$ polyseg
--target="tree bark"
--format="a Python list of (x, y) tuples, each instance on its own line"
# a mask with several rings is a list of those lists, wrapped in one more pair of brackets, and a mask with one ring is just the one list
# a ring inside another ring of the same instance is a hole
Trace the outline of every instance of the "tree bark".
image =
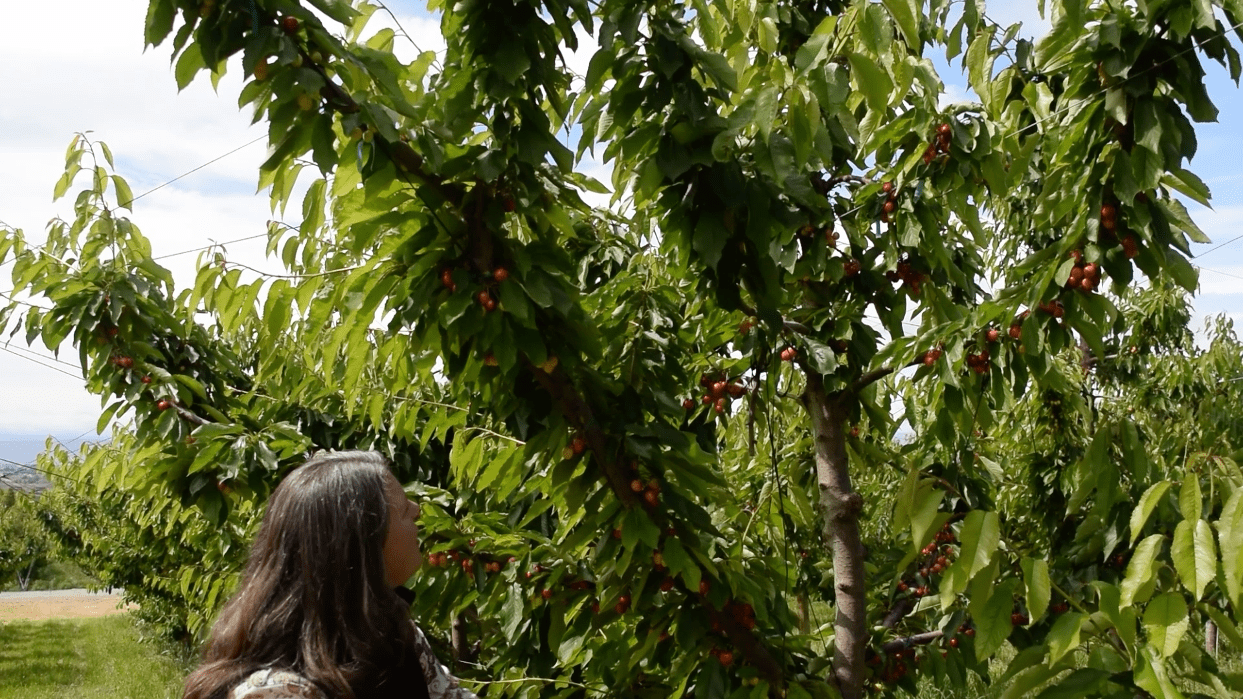
[(810, 606), (807, 592), (800, 592), (798, 596), (799, 614), (799, 629), (802, 634), (810, 634)]
[(1218, 629), (1215, 623), (1211, 620), (1207, 620), (1205, 624), (1205, 651), (1215, 658), (1217, 658), (1218, 642)]
[(806, 371), (807, 384), (802, 401), (812, 420), (815, 456), (825, 538), (831, 550), (834, 568), (835, 602), (835, 647), (832, 665), (833, 678), (842, 697), (861, 697), (863, 688), (864, 652), (867, 641), (864, 558), (858, 523), (863, 498), (853, 490), (850, 479), (845, 442), (846, 407), (840, 396), (827, 396), (821, 376), (814, 371)]
[(36, 560), (32, 560), (24, 578), (23, 578), (19, 570), (18, 577), (19, 588), (22, 592), (26, 591), (29, 585)]

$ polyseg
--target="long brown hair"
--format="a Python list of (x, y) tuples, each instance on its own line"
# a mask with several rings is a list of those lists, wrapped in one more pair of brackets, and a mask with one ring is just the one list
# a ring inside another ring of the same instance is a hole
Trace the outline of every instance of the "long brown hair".
[(320, 453), (289, 474), (272, 494), (237, 592), (221, 610), (205, 649), (201, 665), (185, 682), (185, 697), (222, 697), (254, 671), (265, 668), (294, 671), (317, 685), (327, 696), (368, 696), (408, 682), (427, 693), (420, 667), (413, 651), (414, 633), (409, 620), (407, 605), (385, 581), (383, 548), (388, 526), (388, 506), (385, 493), (387, 461), (375, 452)]

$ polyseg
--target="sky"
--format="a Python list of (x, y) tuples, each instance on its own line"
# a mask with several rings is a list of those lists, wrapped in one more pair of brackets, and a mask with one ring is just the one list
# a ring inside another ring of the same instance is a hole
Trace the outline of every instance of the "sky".
[[(205, 74), (179, 94), (171, 70), (168, 45), (143, 51), (144, 0), (44, 0), (8, 5), (0, 30), (0, 83), (7, 88), (0, 115), (0, 222), (23, 230), (29, 241), (42, 242), (47, 222), (56, 217), (72, 220), (73, 193), (53, 203), (52, 188), (63, 171), (65, 149), (75, 132), (90, 130), (90, 138), (107, 142), (115, 156), (117, 172), (126, 178), (136, 196), (165, 185), (136, 200), (130, 218), (152, 242), (153, 255), (173, 273), (179, 289), (193, 282), (195, 254), (182, 252), (253, 236), (258, 238), (226, 245), (228, 259), (262, 270), (281, 273), (280, 260), (264, 258), (266, 222), (283, 216), (270, 210), (268, 192), (256, 192), (258, 168), (266, 155), (263, 124), (251, 125), (251, 108), (239, 109), (235, 100), (242, 84), (237, 59), (215, 93)], [(1213, 210), (1191, 205), (1192, 216), (1215, 243), (1193, 247), (1203, 272), (1195, 307), (1199, 317), (1225, 312), (1233, 318), (1238, 332), (1244, 322), (1244, 271), (1241, 266), (1241, 198), (1244, 151), (1241, 91), (1217, 64), (1207, 63), (1209, 93), (1221, 111), (1218, 124), (1197, 125), (1199, 151), (1191, 166), (1213, 190)], [(0, 446), (4, 436), (55, 436), (64, 441), (93, 437), (101, 403), (85, 391), (73, 347), (60, 348), (65, 365), (40, 344), (27, 349), (21, 332), (5, 345), (0, 337)], [(419, 48), (437, 51), (444, 47), (437, 22), (419, 2), (390, 2), (390, 6)], [(992, 19), (1006, 24), (1023, 21), (1025, 35), (1040, 36), (1049, 26), (1036, 14), (1035, 3), (989, 0), (987, 9)], [(966, 95), (966, 81), (955, 67), (937, 66), (952, 95)], [(590, 41), (568, 62), (583, 75), (593, 46)], [(608, 184), (608, 166), (591, 161), (579, 167)], [(11, 289), (11, 264), (0, 265), (0, 293)], [(416, 52), (411, 43), (397, 41), (398, 59), (411, 60)], [(384, 13), (375, 14), (368, 32), (394, 24)], [(296, 205), (283, 220), (296, 224), (299, 215)]]

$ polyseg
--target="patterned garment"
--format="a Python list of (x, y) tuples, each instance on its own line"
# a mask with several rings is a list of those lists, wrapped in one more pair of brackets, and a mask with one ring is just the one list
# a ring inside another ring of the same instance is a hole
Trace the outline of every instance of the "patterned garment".
[[(262, 669), (255, 672), (232, 690), (228, 697), (240, 699), (283, 698), (325, 698), (317, 687), (307, 679), (291, 671), (268, 669)], [(418, 626), (412, 621), (415, 633), (415, 644), (420, 664), (426, 679), (430, 698), (463, 699), (473, 699), (478, 697), (459, 685), (458, 681), (436, 658), (427, 639)]]

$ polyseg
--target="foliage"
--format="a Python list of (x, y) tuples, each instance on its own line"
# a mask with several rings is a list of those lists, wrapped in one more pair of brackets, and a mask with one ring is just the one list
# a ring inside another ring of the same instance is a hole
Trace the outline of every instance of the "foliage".
[(7, 585), (14, 582), (23, 591), (28, 588), (34, 571), (47, 562), (51, 543), (43, 525), (42, 513), (36, 496), (22, 492), (6, 489), (0, 491), (0, 581)]
[[(101, 423), (133, 411), (134, 429), (116, 447), (51, 458), (96, 494), (134, 558), (117, 560), (175, 624), (198, 634), (233, 583), (242, 543), (273, 484), (311, 448), (378, 447), (423, 497), (430, 569), (416, 577), (416, 611), (434, 633), (454, 632), (456, 654), (481, 660), (496, 694), (817, 695), (914, 688), (911, 672), (980, 676), (1007, 642), (1018, 650), (1001, 686), (1018, 693), (1056, 682), (1050, 693), (1171, 693), (1182, 676), (1226, 695), (1239, 685), (1183, 638), (1190, 621), (1204, 614), (1238, 638), (1240, 549), (1239, 390), (1221, 381), (1238, 367), (1239, 343), (1224, 329), (1208, 354), (1188, 347), (1182, 290), (1196, 289), (1188, 241), (1206, 241), (1175, 194), (1206, 203), (1210, 192), (1184, 165), (1196, 150), (1191, 123), (1216, 115), (1201, 80), (1203, 57), (1240, 69), (1220, 14), (1239, 36), (1239, 4), (1050, 4), (1051, 34), (1034, 45), (986, 19), (979, 4), (869, 2), (437, 3), (448, 52), (399, 63), (390, 29), (363, 37), (374, 3), (282, 0), (151, 0), (145, 38), (172, 47), (179, 87), (206, 70), (217, 81), (237, 53), (249, 79), (238, 100), (268, 122), (272, 152), (259, 177), (283, 209), (300, 174), (314, 166), (298, 229), (272, 226), (269, 247), (291, 273), (248, 281), (220, 250), (202, 256), (194, 288), (177, 291), (135, 225), (119, 213), (131, 197), (105, 146), (74, 138), (57, 197), (88, 172), (72, 222), (53, 222), (41, 247), (12, 230), (0, 237), (0, 261), (12, 255), (17, 290), (44, 296), (54, 307), (0, 318), (54, 348), (72, 341), (91, 389), (106, 398)], [(978, 102), (945, 106), (930, 51), (961, 59)], [(588, 150), (614, 163), (613, 211), (586, 206), (580, 194), (609, 190), (574, 169)], [(789, 602), (802, 596), (833, 603), (835, 620), (802, 633)], [(598, 41), (586, 75), (574, 76), (557, 58), (583, 31)], [(913, 645), (941, 639), (948, 648), (916, 665)], [(580, 134), (574, 150), (559, 140), (561, 129)], [(1125, 551), (1126, 572), (1103, 565)], [(1156, 292), (1135, 292), (1139, 272)]]

